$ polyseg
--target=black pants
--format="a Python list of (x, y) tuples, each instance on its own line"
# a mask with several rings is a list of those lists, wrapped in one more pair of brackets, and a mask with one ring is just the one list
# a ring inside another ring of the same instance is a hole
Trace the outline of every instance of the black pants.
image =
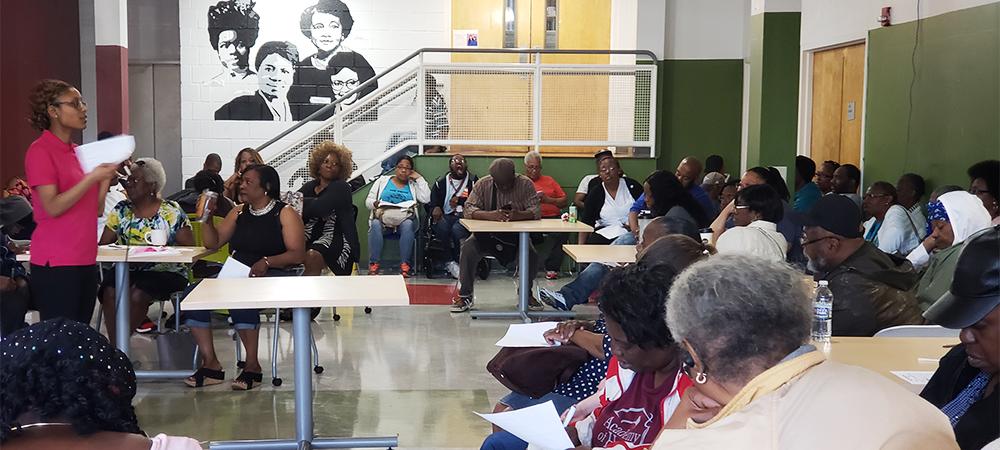
[(95, 307), (98, 284), (98, 272), (96, 264), (87, 266), (65, 266), (51, 267), (31, 264), (31, 287), (33, 302), (40, 314), (41, 320), (63, 317), (87, 324), (91, 318)]
[(29, 307), (30, 293), (28, 286), (18, 287), (14, 290), (9, 292), (0, 293), (0, 337), (4, 337), (21, 328), (24, 324), (24, 319)]
[(545, 270), (558, 272), (561, 269), (565, 254), (562, 246), (568, 241), (569, 233), (546, 233), (544, 239), (552, 243), (548, 253), (545, 258), (543, 264)]

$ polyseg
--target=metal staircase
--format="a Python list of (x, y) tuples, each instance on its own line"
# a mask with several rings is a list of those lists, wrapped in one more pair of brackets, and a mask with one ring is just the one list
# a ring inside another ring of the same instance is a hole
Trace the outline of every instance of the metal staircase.
[[(351, 148), (356, 166), (352, 183), (357, 190), (383, 173), (382, 162), (403, 151), (422, 154), (428, 146), (514, 147), (539, 149), (543, 147), (612, 147), (631, 150), (634, 156), (655, 157), (655, 124), (656, 72), (655, 56), (649, 51), (425, 48), (416, 51), (257, 148), (268, 163), (276, 168), (289, 189), (296, 189), (308, 179), (307, 160), (312, 147), (324, 140), (332, 140)], [(632, 60), (633, 64), (568, 64), (547, 62), (551, 59), (573, 59), (570, 55), (611, 55)], [(465, 54), (485, 54), (494, 60), (511, 60), (515, 62), (440, 62), (446, 60), (471, 59)], [(441, 123), (427, 116), (439, 111), (442, 98), (447, 110), (447, 133), (441, 133)], [(345, 107), (345, 100), (376, 82), (382, 87)], [(322, 121), (310, 120), (321, 117), (330, 117)]]

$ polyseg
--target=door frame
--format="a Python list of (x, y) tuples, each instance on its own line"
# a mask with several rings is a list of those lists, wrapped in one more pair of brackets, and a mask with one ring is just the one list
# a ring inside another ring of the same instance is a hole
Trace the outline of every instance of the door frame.
[[(797, 155), (801, 155), (811, 157), (811, 128), (813, 97), (813, 61), (815, 53), (862, 44), (865, 44), (865, 58), (863, 68), (862, 104), (863, 108), (861, 119), (861, 136), (859, 154), (862, 175), (861, 186), (864, 186), (864, 170), (866, 135), (866, 121), (868, 109), (867, 105), (868, 57), (869, 48), (867, 36), (865, 38), (848, 41), (832, 45), (802, 50), (800, 65), (800, 72), (798, 124)], [(823, 161), (816, 161), (818, 167)]]

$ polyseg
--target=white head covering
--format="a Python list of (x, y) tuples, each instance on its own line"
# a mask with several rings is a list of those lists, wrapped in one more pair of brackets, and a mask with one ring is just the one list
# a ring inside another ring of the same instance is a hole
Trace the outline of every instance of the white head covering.
[(991, 226), (991, 219), (990, 215), (983, 205), (982, 201), (975, 195), (962, 191), (954, 191), (942, 195), (937, 198), (945, 208), (954, 236), (953, 245), (964, 242), (967, 238), (976, 232)]

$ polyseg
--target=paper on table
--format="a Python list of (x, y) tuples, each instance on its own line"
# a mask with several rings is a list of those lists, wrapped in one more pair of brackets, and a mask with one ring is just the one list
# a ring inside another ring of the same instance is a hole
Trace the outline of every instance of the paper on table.
[(534, 446), (546, 450), (561, 450), (570, 449), (575, 447), (570, 440), (562, 424), (552, 401), (508, 412), (489, 414), (476, 414), (488, 421), (498, 426)]
[(555, 328), (558, 322), (539, 322), (541, 323), (521, 324), (514, 324), (510, 325), (506, 333), (501, 339), (496, 342), (496, 346), (501, 347), (548, 347), (553, 346), (547, 342), (543, 335), (547, 331)]
[(249, 278), (250, 272), (250, 267), (238, 261), (235, 257), (230, 256), (226, 261), (217, 276), (218, 279), (235, 278)]
[(612, 240), (628, 232), (621, 224), (617, 224), (604, 227), (596, 231), (599, 234), (610, 240)]
[(120, 163), (128, 159), (133, 153), (135, 146), (135, 140), (133, 136), (127, 135), (110, 138), (78, 146), (74, 150), (84, 172), (88, 173), (92, 171), (100, 164), (109, 163), (115, 164)]
[(412, 207), (417, 203), (413, 200), (404, 201), (399, 203), (394, 203), (382, 201), (379, 202), (379, 206), (395, 207), (403, 209)]
[(928, 383), (934, 372), (932, 371), (891, 371), (891, 373), (913, 385), (925, 385)]

